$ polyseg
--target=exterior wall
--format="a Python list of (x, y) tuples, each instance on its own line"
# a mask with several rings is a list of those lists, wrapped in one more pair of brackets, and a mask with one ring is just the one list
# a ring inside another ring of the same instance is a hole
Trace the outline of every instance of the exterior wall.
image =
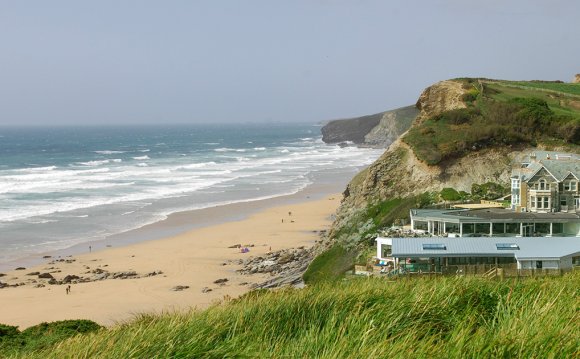
[[(517, 264), (518, 262), (517, 268), (520, 269), (530, 269), (534, 270), (537, 269), (537, 262), (541, 260), (538, 260), (518, 260)], [(541, 259), (542, 265), (542, 269), (560, 269), (560, 261), (558, 260), (542, 260)], [(570, 268), (571, 266), (571, 256), (570, 258)]]
[[(537, 174), (527, 181), (527, 194), (521, 198), (526, 198), (526, 206), (521, 206), (526, 208), (527, 211), (536, 212), (544, 212), (559, 211), (559, 184), (545, 169), (541, 169)], [(549, 203), (547, 207), (536, 199), (549, 197)], [(540, 183), (545, 182), (546, 186), (545, 189), (541, 189)]]
[(572, 256), (567, 256), (569, 257), (565, 257), (561, 258), (560, 263), (560, 268), (563, 269), (569, 269), (573, 268), (573, 263)]
[(576, 212), (580, 212), (580, 207), (577, 202), (576, 198), (580, 197), (579, 192), (579, 185), (578, 181), (574, 176), (570, 174), (559, 184), (560, 200), (560, 211), (572, 213)]
[(520, 195), (520, 205), (518, 209), (518, 211), (521, 211), (521, 208), (528, 208), (528, 200), (527, 196), (528, 190), (528, 186), (526, 182), (521, 181), (520, 188), (520, 192), (519, 197)]
[[(392, 239), (390, 238), (385, 238), (377, 237), (375, 241), (376, 241), (377, 245), (376, 249), (377, 249), (376, 257), (381, 260), (390, 259), (390, 257), (387, 257), (383, 255), (388, 247), (392, 247)], [(391, 252), (390, 248), (388, 252)]]
[(564, 234), (569, 235), (578, 236), (576, 237), (580, 236), (580, 223), (564, 223)]

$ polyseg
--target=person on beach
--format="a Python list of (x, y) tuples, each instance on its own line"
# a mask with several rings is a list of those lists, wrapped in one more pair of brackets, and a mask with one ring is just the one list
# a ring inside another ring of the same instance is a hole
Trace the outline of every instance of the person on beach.
[(69, 293), (70, 295), (71, 287), (69, 284), (66, 288), (66, 292), (67, 296)]

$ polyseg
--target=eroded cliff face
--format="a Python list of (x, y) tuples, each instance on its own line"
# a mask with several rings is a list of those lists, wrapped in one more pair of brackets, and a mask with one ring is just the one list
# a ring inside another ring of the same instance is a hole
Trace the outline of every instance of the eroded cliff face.
[(445, 111), (467, 107), (462, 98), (467, 91), (463, 88), (463, 84), (457, 81), (450, 80), (446, 80), (437, 83), (425, 89), (420, 96), (415, 106), (421, 111), (415, 123), (420, 123)]
[(338, 143), (350, 141), (355, 144), (376, 147), (387, 147), (392, 143), (403, 133), (408, 130), (412, 123), (419, 113), (419, 111), (414, 105), (405, 107), (372, 115), (348, 119), (330, 121), (329, 123), (322, 127), (321, 131), (323, 135), (322, 140), (326, 143)]
[(364, 142), (366, 144), (375, 147), (387, 147), (398, 139), (400, 135), (408, 130), (413, 122), (420, 112), (415, 105), (405, 107), (390, 111), (384, 112), (377, 126), (373, 128), (370, 132), (365, 135)]
[(446, 187), (451, 187), (457, 190), (470, 191), (472, 184), (489, 182), (508, 183), (511, 172), (511, 164), (515, 156), (521, 153), (506, 147), (483, 150), (471, 153), (457, 160), (440, 165), (430, 166), (419, 160), (408, 146), (398, 139), (381, 157), (353, 179), (347, 186), (344, 199), (339, 212), (346, 208), (364, 208), (369, 203), (395, 198), (407, 197), (420, 194), (429, 191), (439, 191)]

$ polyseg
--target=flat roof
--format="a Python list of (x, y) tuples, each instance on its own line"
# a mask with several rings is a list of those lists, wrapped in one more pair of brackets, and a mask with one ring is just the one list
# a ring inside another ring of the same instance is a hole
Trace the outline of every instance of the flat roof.
[(480, 204), (459, 204), (451, 206), (454, 208), (465, 209), (478, 209), (497, 208), (503, 208), (502, 204), (497, 203), (493, 204), (484, 204), (478, 203)]
[[(413, 237), (409, 238), (392, 238), (392, 257), (407, 257), (516, 257), (516, 259), (559, 259), (563, 257), (580, 255), (580, 238), (573, 237), (457, 237)], [(441, 245), (446, 249), (424, 249), (424, 245)], [(508, 249), (498, 249), (498, 245), (508, 245)], [(509, 245), (515, 245), (517, 248), (509, 248)]]
[(519, 212), (508, 209), (500, 208), (486, 208), (484, 209), (411, 209), (411, 216), (415, 219), (421, 220), (421, 218), (436, 220), (448, 220), (454, 222), (491, 222), (495, 221), (508, 222), (536, 221), (543, 222), (580, 222), (580, 216), (575, 213), (554, 212), (546, 213), (524, 212)]

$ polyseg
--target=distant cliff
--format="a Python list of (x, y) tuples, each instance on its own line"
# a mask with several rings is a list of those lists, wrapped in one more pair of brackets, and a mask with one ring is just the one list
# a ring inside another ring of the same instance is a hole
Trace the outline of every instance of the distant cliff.
[(420, 112), (415, 106), (408, 106), (402, 108), (361, 117), (331, 121), (324, 126), (321, 130), (323, 136), (322, 140), (326, 143), (334, 143), (351, 142), (358, 145), (363, 145), (375, 147), (387, 147), (392, 143), (403, 133), (408, 130), (411, 124)]

